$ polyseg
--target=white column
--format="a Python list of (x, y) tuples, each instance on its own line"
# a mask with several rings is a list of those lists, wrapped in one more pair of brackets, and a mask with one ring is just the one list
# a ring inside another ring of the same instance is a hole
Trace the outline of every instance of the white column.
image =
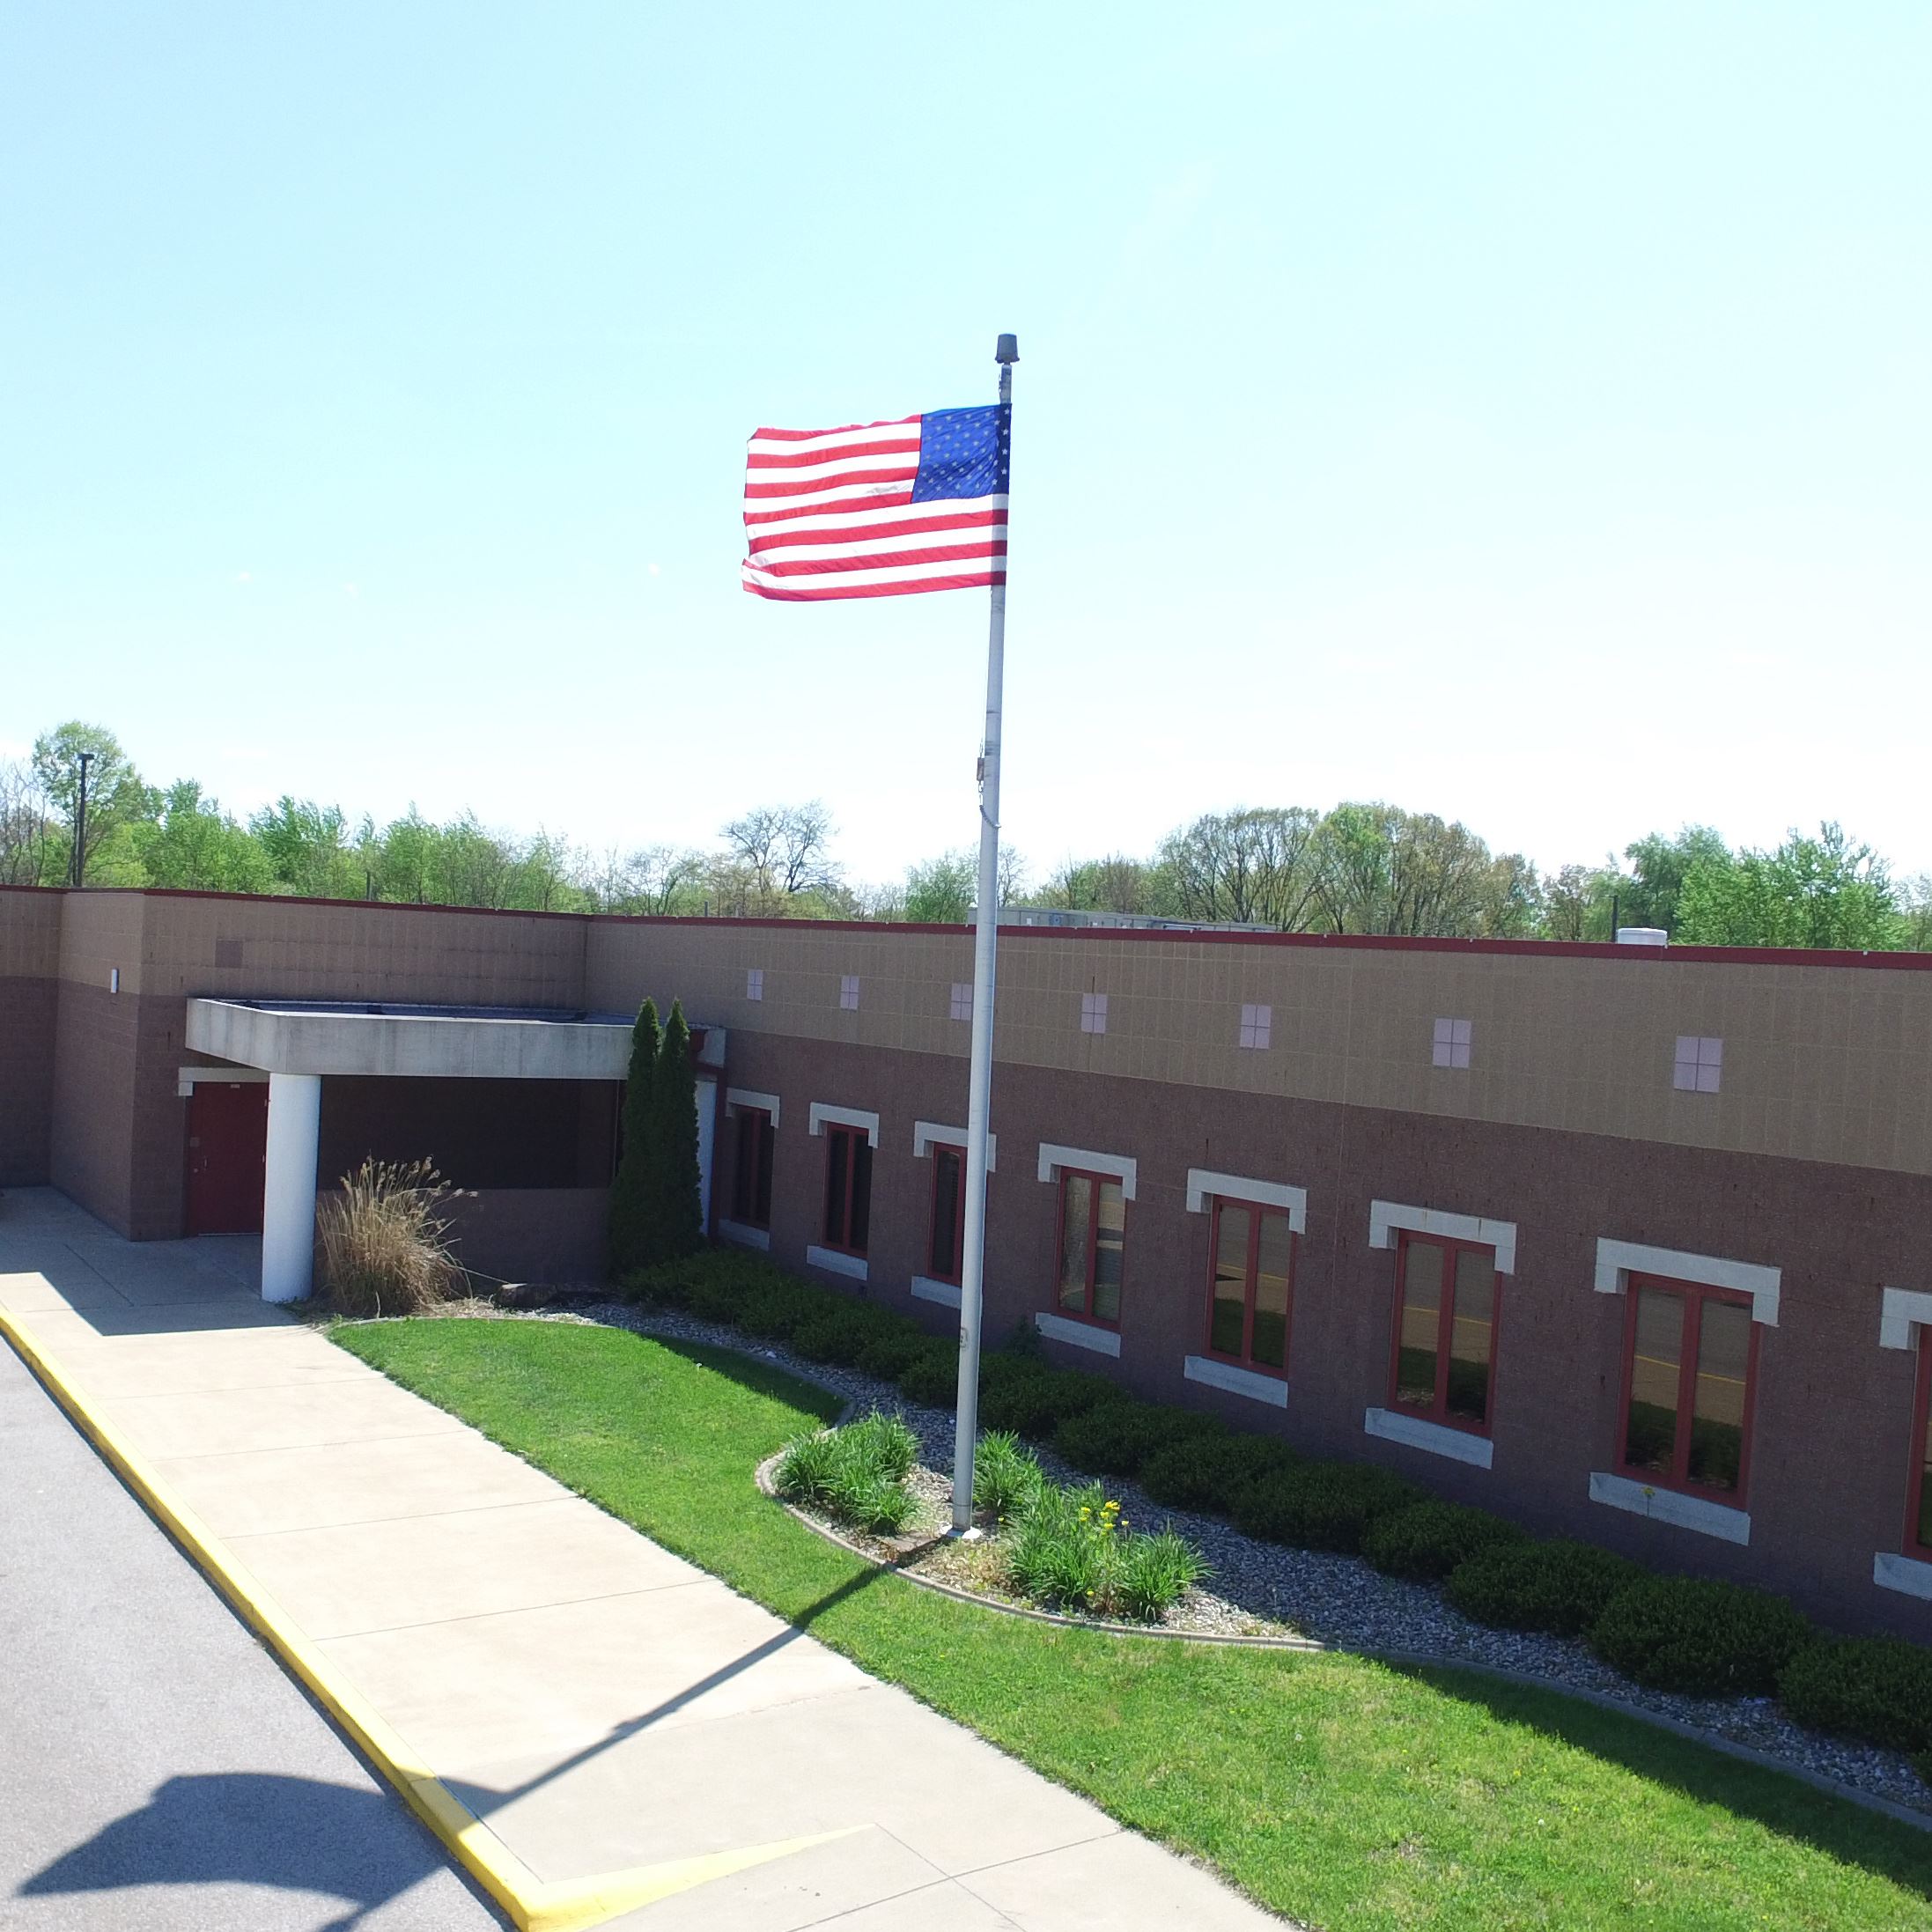
[(264, 1301), (281, 1302), (305, 1299), (312, 1291), (321, 1078), (315, 1075), (270, 1073), (264, 1184), (262, 1293)]

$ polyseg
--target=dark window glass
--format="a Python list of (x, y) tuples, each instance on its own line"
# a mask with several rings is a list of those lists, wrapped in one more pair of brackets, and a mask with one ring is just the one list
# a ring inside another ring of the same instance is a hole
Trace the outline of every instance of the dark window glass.
[(1695, 1389), (1687, 1472), (1690, 1480), (1729, 1492), (1738, 1488), (1741, 1476), (1751, 1320), (1751, 1309), (1741, 1305), (1704, 1299), (1700, 1313)]
[(1394, 1393), (1397, 1404), (1428, 1410), (1435, 1405), (1437, 1359), (1441, 1324), (1444, 1250), (1433, 1243), (1405, 1238), (1403, 1244), (1400, 1321)]
[(827, 1163), (822, 1237), (828, 1246), (844, 1248), (847, 1225), (847, 1194), (850, 1169), (850, 1135), (836, 1127), (827, 1132)]
[(770, 1227), (771, 1191), (771, 1165), (775, 1137), (770, 1115), (761, 1110), (740, 1110), (734, 1116), (734, 1165), (731, 1219), (763, 1229)]
[[(1918, 1427), (1915, 1433), (1918, 1455), (1917, 1486), (1914, 1531), (1917, 1545), (1923, 1550), (1932, 1551), (1932, 1360), (1921, 1360)], [(1932, 1349), (1932, 1343), (1921, 1331), (1920, 1345), (1922, 1358)]]
[(1659, 1287), (1635, 1287), (1634, 1327), (1624, 1461), (1630, 1468), (1669, 1476), (1674, 1471), (1685, 1309), (1684, 1299)]
[(1123, 1190), (1116, 1182), (1102, 1180), (1098, 1187), (1097, 1227), (1095, 1245), (1095, 1275), (1091, 1312), (1096, 1319), (1114, 1324), (1119, 1319), (1124, 1260), (1125, 1200)]
[(1217, 1207), (1217, 1235), (1209, 1344), (1213, 1352), (1238, 1358), (1243, 1356), (1247, 1302), (1250, 1211), (1243, 1206), (1223, 1202)]
[(773, 1155), (775, 1151), (775, 1127), (770, 1114), (761, 1111), (755, 1114), (757, 1154), (756, 1163), (757, 1181), (754, 1202), (753, 1225), (769, 1230), (771, 1213)]
[(1494, 1324), (1495, 1279), (1493, 1250), (1462, 1247), (1455, 1251), (1455, 1298), (1444, 1404), (1448, 1414), (1478, 1424), (1486, 1421)]
[(1090, 1267), (1090, 1224), (1093, 1209), (1093, 1183), (1088, 1176), (1070, 1173), (1063, 1179), (1059, 1266), (1058, 1289), (1058, 1306), (1074, 1313), (1086, 1313)]
[(851, 1138), (852, 1179), (846, 1246), (861, 1256), (867, 1251), (869, 1238), (869, 1202), (873, 1150), (868, 1138), (862, 1132), (854, 1132)]
[(1633, 1473), (1663, 1483), (1737, 1495), (1744, 1490), (1755, 1331), (1749, 1303), (1697, 1286), (1639, 1279), (1632, 1281), (1623, 1465)]
[(1258, 1216), (1253, 1320), (1250, 1357), (1256, 1364), (1276, 1368), (1285, 1368), (1294, 1238), (1287, 1214), (1266, 1211)]
[(935, 1279), (957, 1282), (961, 1273), (964, 1198), (964, 1156), (962, 1150), (946, 1146), (934, 1146), (933, 1198), (928, 1271)]

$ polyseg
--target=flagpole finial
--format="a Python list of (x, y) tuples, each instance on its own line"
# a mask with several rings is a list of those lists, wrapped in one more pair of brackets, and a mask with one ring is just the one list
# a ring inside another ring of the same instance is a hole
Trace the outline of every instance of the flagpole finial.
[(999, 335), (996, 350), (996, 363), (1002, 365), (1016, 364), (1019, 359), (1016, 335), (1008, 333)]

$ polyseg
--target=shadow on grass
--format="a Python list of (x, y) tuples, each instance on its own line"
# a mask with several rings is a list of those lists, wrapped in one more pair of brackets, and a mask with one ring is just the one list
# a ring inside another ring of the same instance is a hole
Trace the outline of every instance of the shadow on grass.
[(1734, 1759), (1701, 1743), (1552, 1688), (1518, 1685), (1445, 1666), (1389, 1664), (1396, 1673), (1465, 1704), (1478, 1706), (1501, 1722), (1528, 1729), (1702, 1803), (1710, 1803), (1932, 1900), (1932, 1832), (1855, 1805), (1774, 1769)]
[[(830, 1424), (845, 1406), (844, 1398), (803, 1379), (775, 1361), (768, 1361), (740, 1351), (670, 1337), (652, 1335), (638, 1337), (727, 1378), (754, 1394), (809, 1411)], [(756, 1338), (747, 1337), (743, 1347), (755, 1351), (761, 1346)]]

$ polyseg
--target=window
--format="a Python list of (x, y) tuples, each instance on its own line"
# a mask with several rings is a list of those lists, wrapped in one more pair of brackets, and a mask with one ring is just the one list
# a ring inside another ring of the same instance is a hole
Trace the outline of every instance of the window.
[(953, 983), (950, 991), (950, 1017), (953, 1021), (970, 1022), (972, 1016), (972, 985), (969, 983)]
[(965, 1181), (966, 1154), (964, 1147), (937, 1143), (933, 1146), (933, 1188), (926, 1272), (931, 1279), (955, 1285), (961, 1281), (964, 1240)]
[(1218, 1197), (1214, 1199), (1211, 1227), (1212, 1265), (1207, 1352), (1233, 1361), (1278, 1373), (1286, 1371), (1294, 1239), (1287, 1211)]
[(1398, 1412), (1486, 1434), (1490, 1426), (1498, 1289), (1495, 1249), (1484, 1244), (1435, 1237), (1405, 1230), (1400, 1236), (1397, 1257), (1397, 1309), (1391, 1366), (1391, 1407)]
[(1932, 1338), (1923, 1327), (1920, 1328), (1919, 1369), (1914, 1427), (1912, 1464), (1906, 1541), (1906, 1553), (1932, 1561)]
[(1624, 1472), (1654, 1486), (1719, 1495), (1740, 1502), (1744, 1490), (1757, 1331), (1749, 1294), (1708, 1285), (1633, 1274), (1630, 1275), (1619, 1456)]
[(762, 1002), (763, 995), (763, 970), (753, 968), (747, 970), (745, 999), (753, 1002)]
[(1060, 1225), (1057, 1302), (1060, 1312), (1110, 1324), (1118, 1324), (1123, 1269), (1125, 1198), (1120, 1181), (1088, 1172), (1063, 1169), (1060, 1180)]
[(841, 977), (839, 1004), (841, 1010), (858, 1010), (859, 1004), (859, 977), (848, 975)]
[(1107, 1030), (1108, 994), (1096, 992), (1084, 992), (1081, 996), (1080, 1029), (1085, 1034), (1105, 1034)]
[(1720, 1089), (1722, 1054), (1722, 1039), (1695, 1036), (1677, 1036), (1673, 1069), (1673, 1088), (1678, 1090), (1717, 1093)]
[(1239, 1044), (1243, 1049), (1265, 1050), (1270, 1047), (1272, 1029), (1272, 1006), (1265, 1004), (1243, 1004), (1241, 1008), (1240, 1034)]
[(1470, 1067), (1472, 1024), (1469, 1019), (1439, 1018), (1434, 1021), (1432, 1058), (1433, 1065), (1438, 1067), (1465, 1068)]
[(771, 1171), (776, 1133), (771, 1113), (761, 1109), (740, 1108), (734, 1114), (735, 1142), (731, 1219), (742, 1225), (769, 1231), (771, 1224)]
[(866, 1253), (869, 1233), (869, 1197), (873, 1149), (864, 1127), (827, 1124), (823, 1131), (828, 1146), (822, 1241), (826, 1247), (860, 1257)]

